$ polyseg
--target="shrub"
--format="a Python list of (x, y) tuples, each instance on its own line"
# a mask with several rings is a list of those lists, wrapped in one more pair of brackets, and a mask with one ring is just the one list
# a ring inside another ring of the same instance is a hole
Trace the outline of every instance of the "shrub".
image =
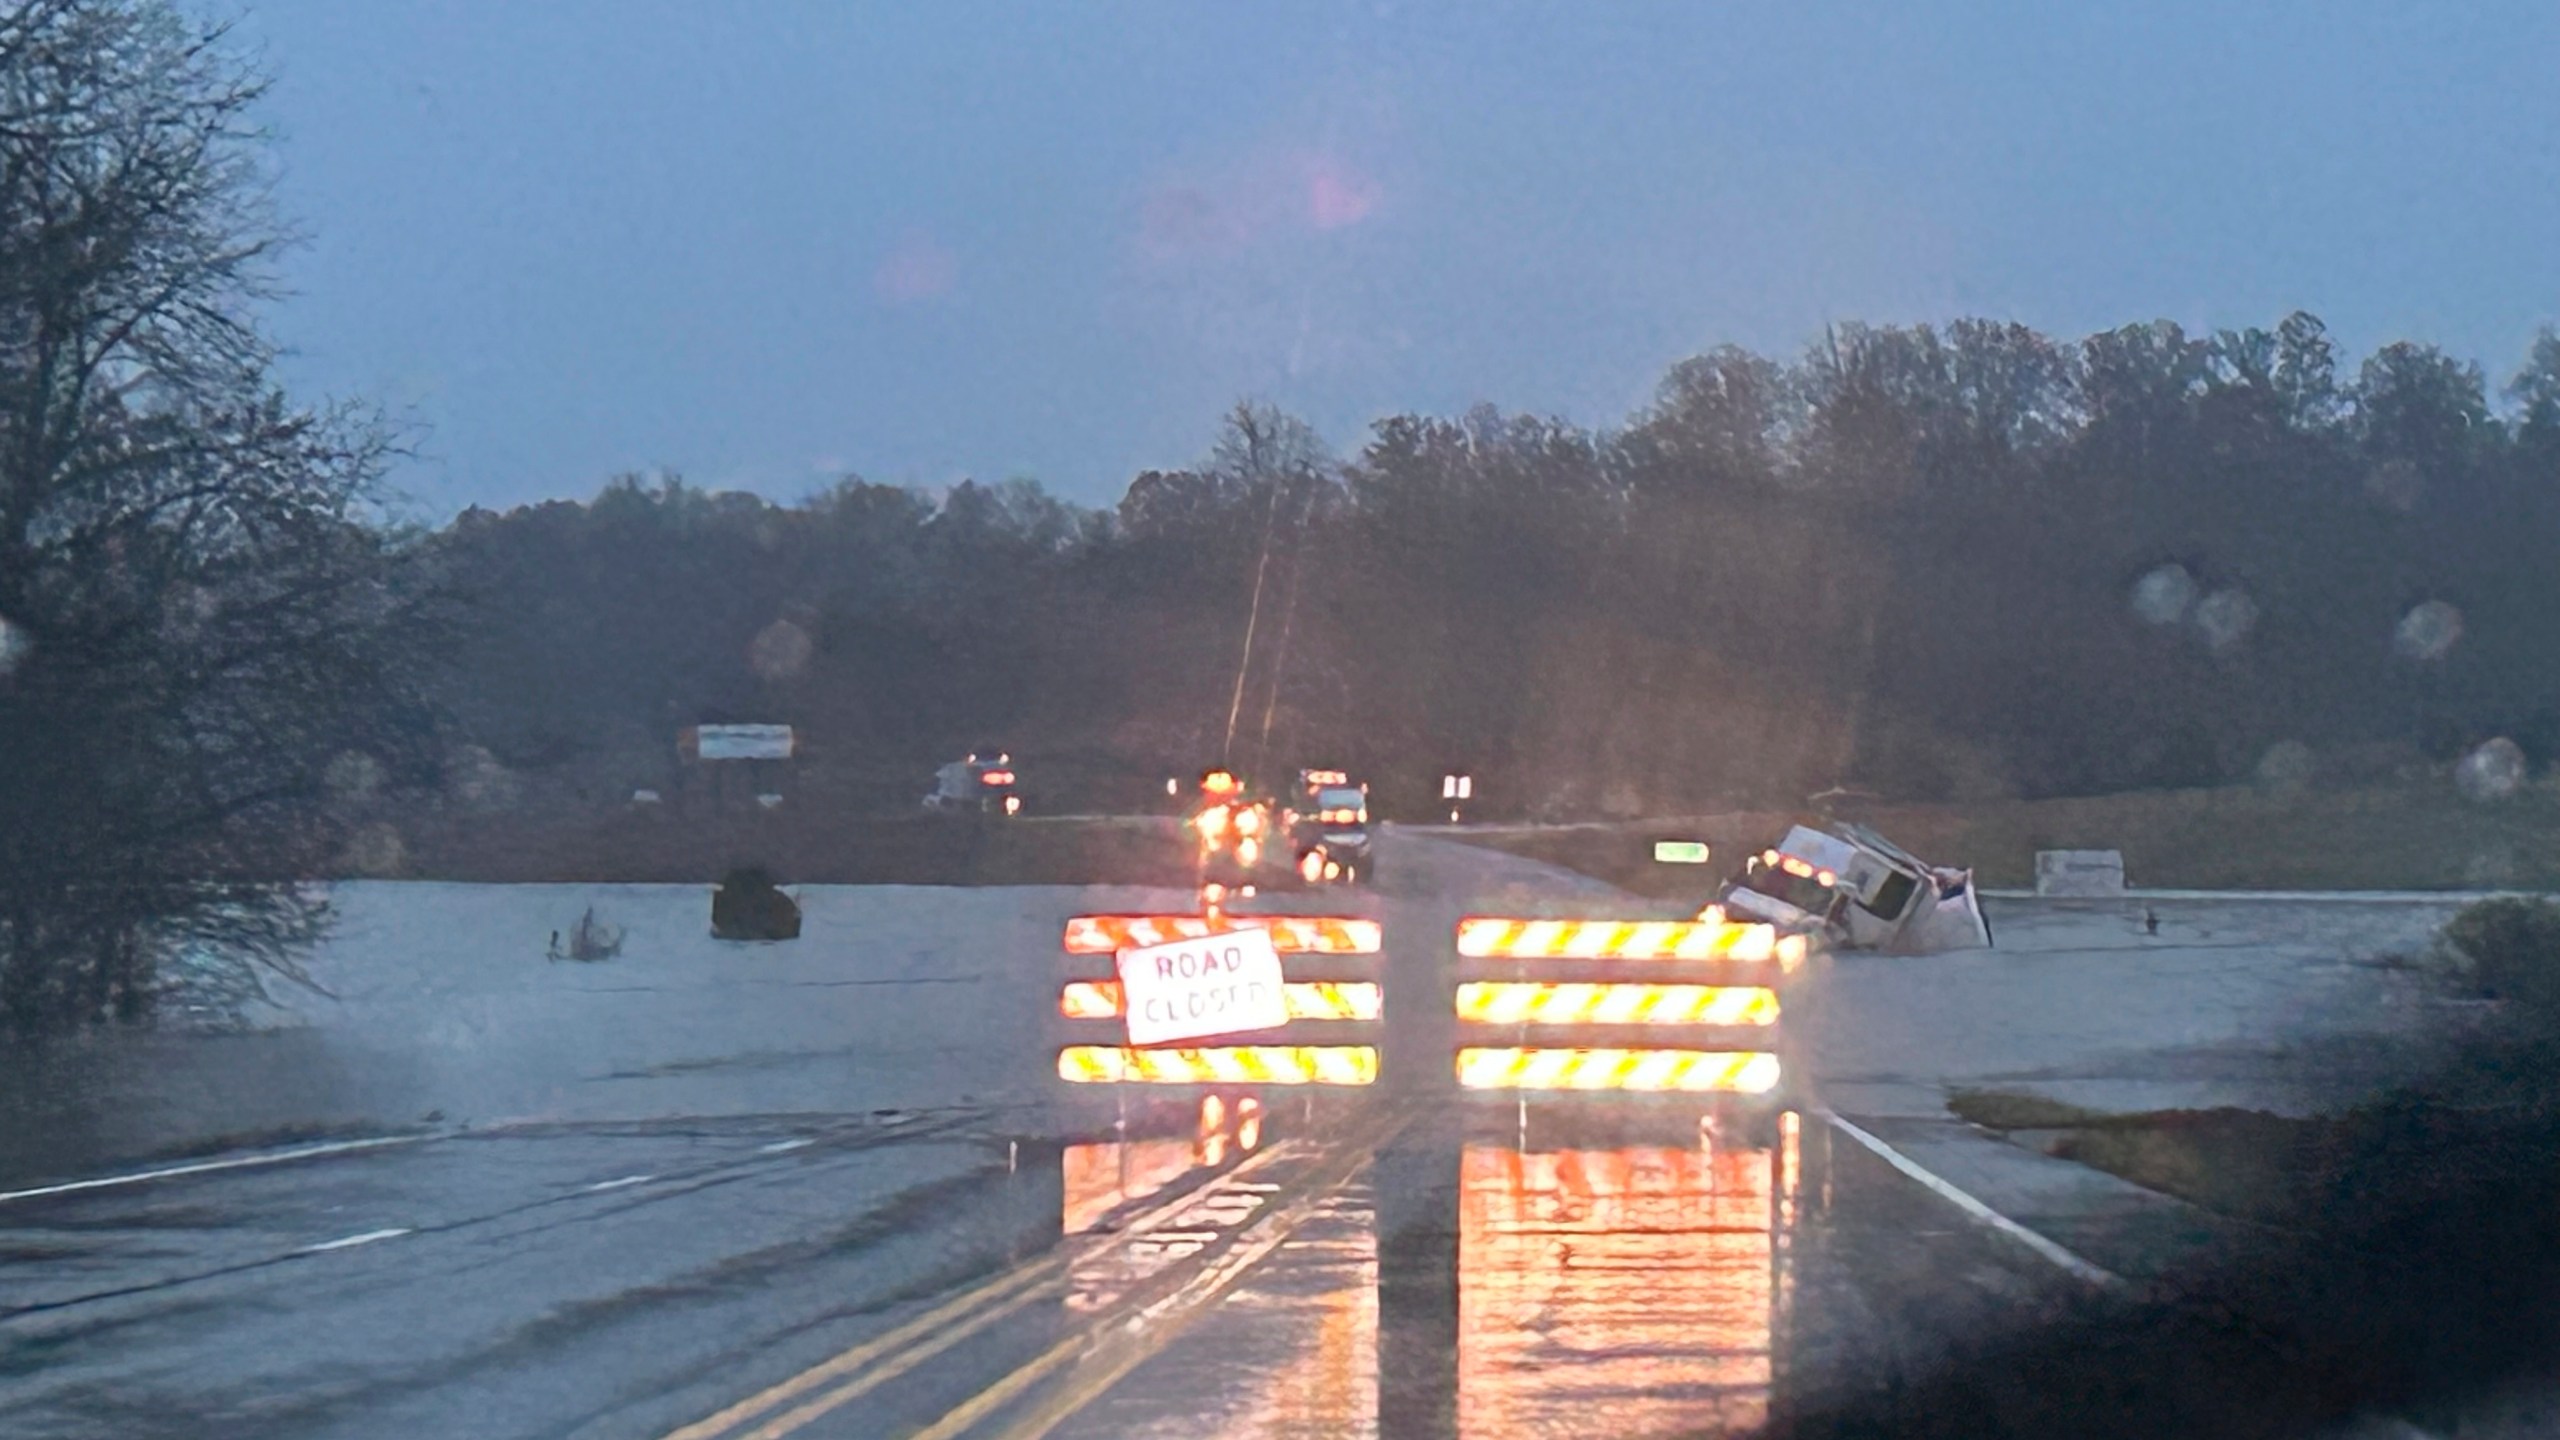
[(2441, 939), (2470, 979), (2482, 992), (2537, 1011), (2560, 1014), (2560, 905), (2546, 899), (2499, 897), (2467, 905), (2445, 926)]

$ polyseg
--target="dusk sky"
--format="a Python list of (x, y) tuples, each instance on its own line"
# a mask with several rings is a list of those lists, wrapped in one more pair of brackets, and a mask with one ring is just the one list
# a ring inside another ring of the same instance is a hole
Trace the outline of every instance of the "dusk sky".
[(2161, 316), (2195, 327), (2264, 324), (2309, 307), (2356, 350), (2402, 336), (2439, 342), (2503, 380), (2560, 304), (2560, 8), (2544, 4), (1686, 4), (712, 3), (684, 0), (251, 0), (241, 28), (275, 72), (283, 209), (312, 239), (286, 263), (294, 296), (273, 315), (297, 389), (378, 399), (421, 425), (423, 456), (396, 477), (423, 515), (592, 493), (617, 470), (673, 468), (697, 483), (794, 498), (843, 473), (924, 486), (1026, 475), (1087, 503), (1112, 501), (1136, 470), (1199, 458), (1224, 407), (1248, 395), (1297, 411), (1348, 452), (1378, 414), (1492, 403), (1607, 425), (1644, 403), (1668, 362), (1725, 341), (1792, 353), (1832, 322), (2013, 318), (2061, 335)]

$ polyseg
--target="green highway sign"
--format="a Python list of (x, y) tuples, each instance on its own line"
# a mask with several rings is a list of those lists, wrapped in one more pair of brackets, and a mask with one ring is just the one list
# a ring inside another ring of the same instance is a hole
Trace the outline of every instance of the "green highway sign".
[(1706, 842), (1689, 840), (1662, 840), (1654, 842), (1653, 857), (1657, 863), (1692, 864), (1707, 864), (1710, 858), (1710, 848)]

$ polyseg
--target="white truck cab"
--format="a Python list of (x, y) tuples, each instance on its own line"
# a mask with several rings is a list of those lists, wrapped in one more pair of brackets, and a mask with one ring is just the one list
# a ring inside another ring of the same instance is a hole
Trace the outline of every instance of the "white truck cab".
[(1778, 843), (1747, 862), (1745, 872), (1727, 885), (1718, 900), (1729, 914), (1765, 921), (1798, 933), (1821, 932), (1840, 948), (1916, 952), (1989, 946), (1991, 938), (1979, 908), (1970, 871), (1933, 867), (1863, 826), (1844, 822), (1829, 831), (1797, 824)]

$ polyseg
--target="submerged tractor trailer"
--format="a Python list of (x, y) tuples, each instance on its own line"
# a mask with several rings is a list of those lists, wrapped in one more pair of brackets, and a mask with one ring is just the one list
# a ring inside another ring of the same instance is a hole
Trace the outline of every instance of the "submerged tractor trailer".
[(1720, 890), (1715, 907), (1734, 918), (1767, 922), (1784, 932), (1818, 937), (1833, 948), (1912, 954), (1990, 947), (1992, 940), (1971, 870), (1930, 865), (1865, 826), (1843, 822), (1826, 829), (1796, 824), (1778, 842), (1747, 861), (1743, 871)]

